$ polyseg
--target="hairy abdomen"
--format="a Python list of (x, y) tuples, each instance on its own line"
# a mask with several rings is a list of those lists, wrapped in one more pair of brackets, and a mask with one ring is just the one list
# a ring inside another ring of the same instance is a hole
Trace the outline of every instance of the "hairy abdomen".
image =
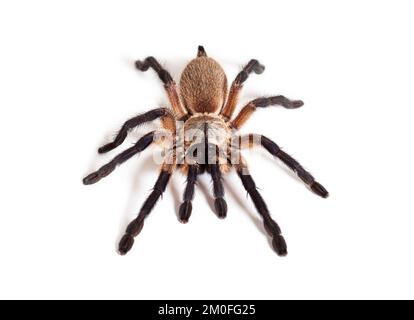
[(180, 84), (180, 93), (182, 100), (186, 107), (194, 113), (214, 113), (220, 110), (225, 101), (227, 93), (227, 78), (221, 66), (214, 60), (208, 57), (202, 56), (191, 61), (186, 67), (181, 75)]

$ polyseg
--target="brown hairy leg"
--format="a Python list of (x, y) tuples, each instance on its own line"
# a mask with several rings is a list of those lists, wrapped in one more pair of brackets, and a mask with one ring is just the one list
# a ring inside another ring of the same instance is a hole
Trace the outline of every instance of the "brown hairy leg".
[(244, 83), (247, 79), (250, 73), (253, 72), (257, 74), (263, 73), (265, 67), (256, 60), (252, 58), (249, 62), (236, 77), (231, 86), (227, 101), (220, 113), (224, 117), (228, 120), (231, 118), (234, 112), (238, 99), (240, 93)]
[(150, 56), (143, 61), (136, 61), (135, 65), (139, 70), (143, 71), (147, 71), (150, 67), (156, 72), (163, 83), (165, 88), (173, 110), (175, 115), (179, 119), (184, 118), (187, 114), (187, 112), (180, 100), (179, 96), (177, 92), (176, 84), (168, 71), (164, 69), (154, 57)]
[(244, 124), (257, 109), (258, 108), (263, 108), (274, 105), (279, 105), (284, 107), (288, 109), (295, 109), (303, 106), (303, 102), (300, 100), (290, 100), (283, 96), (279, 95), (279, 96), (268, 97), (264, 98), (258, 98), (249, 102), (248, 104), (244, 106), (237, 116), (231, 121), (232, 126), (236, 129), (240, 129)]

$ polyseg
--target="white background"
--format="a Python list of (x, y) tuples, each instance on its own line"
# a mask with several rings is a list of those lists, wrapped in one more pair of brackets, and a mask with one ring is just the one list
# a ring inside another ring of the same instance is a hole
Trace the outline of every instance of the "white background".
[[(411, 1), (290, 1), (283, 4), (275, 1), (188, 1), (119, 1), (7, 1), (0, 4), (0, 134), (1, 140), (0, 261), (0, 298), (117, 298), (140, 299), (257, 298), (272, 299), (307, 298), (414, 298), (413, 147), (414, 21)], [(130, 136), (123, 146), (106, 156), (97, 156), (96, 149), (111, 138), (127, 118), (139, 113), (168, 103), (159, 80), (153, 72), (141, 73), (134, 69), (133, 60), (155, 55), (177, 80), (187, 61), (195, 57), (198, 44), (204, 45), (208, 54), (221, 63), (231, 81), (249, 59), (256, 58), (266, 65), (265, 74), (251, 76), (246, 83), (240, 105), (258, 96), (277, 94), (304, 100), (305, 106), (297, 111), (274, 107), (258, 111), (242, 131), (266, 134), (300, 161), (331, 193), (326, 201), (309, 192), (300, 181), (278, 162), (260, 149), (246, 154), (252, 173), (275, 219), (279, 222), (288, 243), (289, 255), (281, 259), (272, 251), (257, 214), (234, 172), (225, 179), (228, 218), (218, 220), (211, 208), (211, 182), (207, 175), (202, 176), (196, 192), (191, 219), (187, 225), (179, 224), (176, 215), (186, 180), (178, 172), (151, 215), (131, 252), (123, 258), (116, 253), (116, 245), (128, 222), (135, 216), (157, 177), (158, 169), (149, 150), (132, 159), (96, 185), (83, 187), (81, 178), (130, 145), (153, 126), (144, 126)]]

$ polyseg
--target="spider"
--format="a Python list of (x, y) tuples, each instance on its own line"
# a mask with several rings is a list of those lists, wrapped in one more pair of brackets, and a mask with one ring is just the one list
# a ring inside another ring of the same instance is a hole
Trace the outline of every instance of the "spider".
[[(100, 168), (83, 179), (85, 185), (93, 184), (109, 174), (119, 165), (144, 150), (153, 143), (168, 140), (168, 146), (164, 146), (164, 157), (159, 176), (151, 192), (141, 208), (137, 217), (128, 225), (124, 234), (119, 243), (118, 251), (123, 256), (133, 247), (135, 237), (141, 232), (144, 222), (165, 190), (172, 174), (179, 167), (187, 177), (186, 186), (178, 214), (179, 220), (184, 223), (188, 222), (192, 211), (192, 202), (198, 175), (205, 172), (211, 175), (213, 184), (214, 206), (218, 218), (226, 218), (227, 206), (221, 177), (234, 167), (242, 184), (252, 200), (255, 207), (263, 220), (265, 230), (272, 239), (272, 247), (279, 256), (287, 255), (287, 246), (277, 223), (272, 219), (267, 206), (257, 189), (254, 181), (241, 154), (242, 149), (260, 145), (275, 157), (279, 159), (289, 168), (315, 193), (324, 198), (328, 197), (328, 191), (293, 158), (282, 150), (276, 143), (263, 135), (251, 134), (242, 137), (236, 133), (257, 109), (277, 105), (290, 109), (300, 108), (304, 103), (299, 100), (291, 100), (281, 95), (254, 99), (245, 105), (237, 115), (233, 117), (237, 102), (244, 83), (251, 73), (261, 74), (266, 68), (255, 59), (250, 60), (237, 75), (228, 92), (227, 79), (222, 67), (213, 59), (208, 57), (203, 47), (199, 45), (197, 57), (189, 62), (182, 73), (178, 87), (168, 71), (164, 69), (154, 57), (148, 57), (144, 60), (135, 62), (136, 69), (147, 71), (150, 67), (156, 72), (163, 83), (172, 108), (157, 108), (134, 117), (125, 122), (112, 142), (106, 144), (98, 149), (98, 153), (106, 153), (122, 144), (130, 130), (144, 123), (161, 119), (161, 128), (144, 135), (131, 147), (122, 152)], [(158, 134), (163, 131), (171, 133), (170, 139)]]

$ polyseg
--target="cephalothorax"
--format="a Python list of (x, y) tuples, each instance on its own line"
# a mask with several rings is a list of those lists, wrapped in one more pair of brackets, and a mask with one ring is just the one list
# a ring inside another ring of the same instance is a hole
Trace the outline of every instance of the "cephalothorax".
[(149, 215), (155, 204), (165, 190), (169, 180), (175, 169), (180, 168), (187, 176), (187, 182), (179, 212), (179, 220), (184, 223), (188, 222), (192, 209), (192, 203), (197, 176), (205, 171), (212, 176), (216, 214), (223, 219), (227, 213), (227, 205), (224, 199), (224, 190), (221, 176), (234, 167), (245, 189), (250, 196), (258, 212), (263, 219), (265, 230), (272, 239), (272, 245), (277, 254), (282, 256), (287, 254), (287, 247), (278, 224), (273, 220), (263, 199), (257, 190), (255, 183), (248, 171), (246, 163), (240, 153), (243, 148), (260, 145), (294, 171), (312, 191), (325, 199), (328, 195), (326, 189), (320, 184), (292, 157), (280, 149), (278, 145), (265, 136), (254, 134), (240, 136), (237, 132), (257, 108), (263, 108), (273, 105), (279, 105), (289, 109), (301, 107), (304, 102), (297, 100), (290, 100), (283, 96), (262, 97), (251, 101), (243, 107), (237, 116), (233, 116), (243, 84), (252, 72), (259, 74), (264, 71), (264, 67), (256, 60), (252, 59), (235, 78), (228, 93), (226, 76), (220, 65), (214, 60), (207, 56), (203, 47), (199, 45), (197, 57), (188, 64), (182, 73), (178, 89), (171, 75), (152, 56), (136, 63), (136, 67), (143, 72), (152, 68), (163, 82), (172, 108), (157, 108), (126, 121), (113, 141), (98, 149), (98, 153), (105, 153), (119, 146), (126, 138), (129, 131), (142, 123), (160, 119), (163, 128), (148, 133), (141, 137), (135, 145), (125, 150), (99, 169), (83, 179), (83, 184), (92, 184), (111, 173), (117, 166), (145, 149), (154, 142), (163, 141), (164, 155), (161, 171), (152, 191), (142, 206), (138, 215), (128, 226), (119, 244), (119, 254), (125, 254), (133, 247), (134, 239), (142, 230), (145, 218)]

